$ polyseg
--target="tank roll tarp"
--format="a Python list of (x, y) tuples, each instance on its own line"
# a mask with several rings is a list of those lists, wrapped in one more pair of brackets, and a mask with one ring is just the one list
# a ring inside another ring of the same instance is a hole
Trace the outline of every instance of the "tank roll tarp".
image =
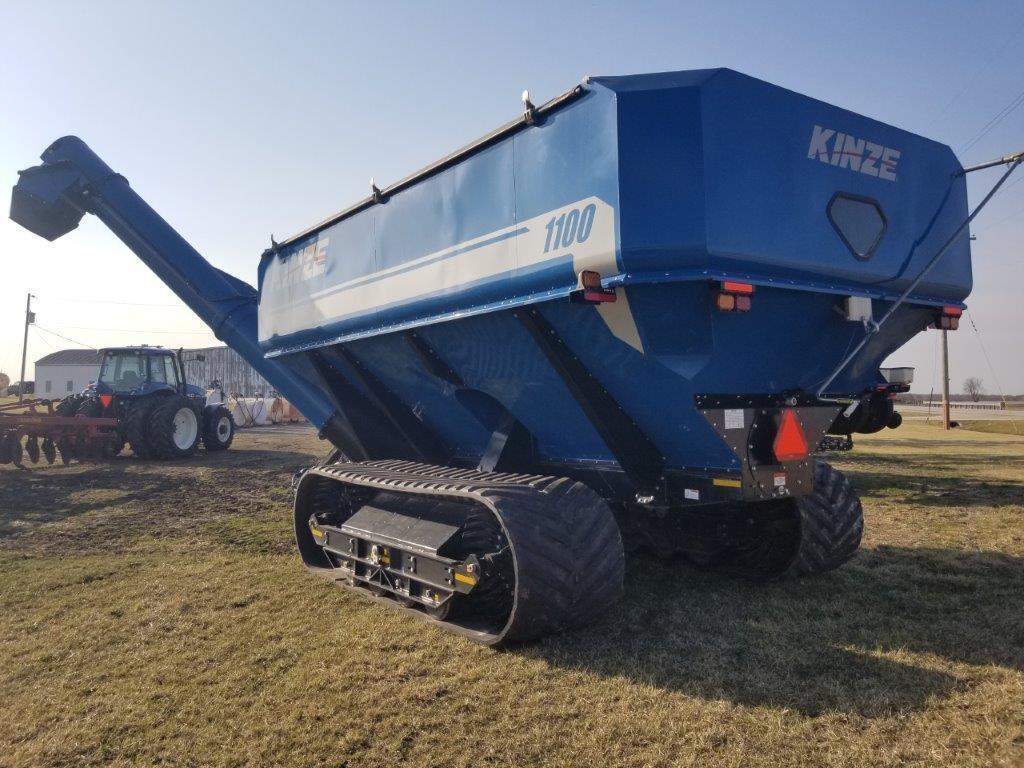
[[(260, 343), (271, 355), (566, 295), (576, 287), (578, 271), (593, 268), (612, 286), (709, 278), (721, 274), (771, 285), (891, 299), (905, 287), (966, 215), (966, 188), (957, 159), (945, 145), (726, 69), (687, 72), (588, 79), (582, 96), (455, 163), (264, 255), (260, 270)], [(936, 304), (962, 301), (971, 288), (969, 245), (966, 234), (921, 284), (915, 298)], [(836, 223), (867, 210), (867, 222)]]

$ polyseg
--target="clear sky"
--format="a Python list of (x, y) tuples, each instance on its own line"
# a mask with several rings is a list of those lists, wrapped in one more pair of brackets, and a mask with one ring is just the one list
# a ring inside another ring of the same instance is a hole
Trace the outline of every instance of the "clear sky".
[[(382, 187), (517, 115), (524, 87), (539, 104), (586, 76), (726, 66), (948, 143), (966, 166), (1024, 147), (1024, 6), (1020, 3), (861, 2), (815, 3), (468, 3), (214, 2), (15, 2), (0, 2), (0, 186), (7, 190), (53, 139), (71, 132), (82, 137), (213, 263), (251, 282), (271, 233), (282, 239), (366, 195), (371, 175)], [(68, 345), (53, 333), (93, 346), (143, 343), (196, 346), (215, 343), (213, 335), (92, 216), (78, 230), (50, 245), (3, 217), (0, 226), (0, 369), (18, 378), (25, 292), (36, 293), (39, 330), (30, 332), (29, 360)], [(1007, 392), (1024, 392), (1024, 174), (1023, 169), (974, 224), (975, 289), (968, 303), (996, 371), (992, 374), (969, 323), (950, 337), (953, 391), (974, 374), (994, 393), (996, 375)], [(935, 364), (937, 331), (919, 335), (891, 361), (917, 367), (916, 392), (939, 387)], [(995, 178), (995, 170), (970, 177), (971, 200), (978, 201)]]

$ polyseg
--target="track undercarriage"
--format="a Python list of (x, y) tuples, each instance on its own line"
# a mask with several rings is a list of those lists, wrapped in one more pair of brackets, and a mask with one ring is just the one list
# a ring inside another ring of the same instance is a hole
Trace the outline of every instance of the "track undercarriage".
[(849, 559), (859, 546), (863, 523), (860, 502), (847, 480), (823, 461), (816, 463), (815, 491), (801, 498), (735, 505), (710, 505), (700, 512), (672, 510), (653, 515), (637, 509), (613, 508), (585, 484), (565, 478), (459, 469), (402, 461), (341, 462), (317, 466), (302, 474), (296, 488), (295, 533), (302, 560), (312, 571), (382, 602), (400, 606), (482, 644), (499, 646), (528, 640), (587, 624), (618, 599), (623, 590), (625, 541), (664, 554), (684, 554), (694, 563), (758, 579), (809, 575), (833, 569)]
[(531, 639), (587, 623), (622, 594), (625, 560), (618, 527), (608, 505), (584, 484), (563, 478), (479, 472), (397, 461), (332, 464), (311, 469), (301, 477), (296, 491), (295, 528), (299, 550), (306, 565), (331, 579), (360, 589), (375, 598), (422, 610), (421, 615), (443, 620), (446, 627), (486, 645), (498, 645)]

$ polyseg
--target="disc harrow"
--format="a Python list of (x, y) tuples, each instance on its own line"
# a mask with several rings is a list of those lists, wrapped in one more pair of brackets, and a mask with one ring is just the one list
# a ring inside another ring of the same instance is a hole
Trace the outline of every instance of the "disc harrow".
[(11, 464), (26, 470), (25, 459), (36, 465), (41, 459), (52, 465), (59, 458), (66, 465), (73, 460), (88, 461), (104, 456), (118, 442), (116, 418), (93, 417), (73, 414), (73, 410), (62, 406), (63, 401), (34, 399), (23, 402), (0, 405), (0, 464)]

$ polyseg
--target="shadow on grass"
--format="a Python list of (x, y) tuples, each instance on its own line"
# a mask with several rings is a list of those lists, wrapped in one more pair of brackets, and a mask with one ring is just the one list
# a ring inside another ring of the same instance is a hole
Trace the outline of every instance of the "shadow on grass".
[[(948, 671), (948, 662), (1024, 670), (1024, 559), (996, 553), (886, 547), (865, 551), (839, 571), (817, 578), (758, 585), (698, 570), (683, 564), (639, 558), (630, 563), (625, 599), (596, 626), (519, 649), (519, 653), (555, 664), (714, 700), (725, 700), (749, 706), (785, 707), (810, 716), (831, 710), (868, 717), (923, 709), (931, 698), (945, 696), (969, 684)], [(905, 656), (902, 651), (935, 657), (935, 663)]]
[[(274, 484), (290, 489), (291, 474), (312, 462), (310, 455), (299, 452), (254, 449), (207, 454), (201, 451), (189, 459), (176, 461), (140, 461), (129, 455), (94, 464), (73, 463), (69, 466), (36, 467), (33, 471), (4, 471), (0, 477), (0, 538), (31, 531), (38, 526), (75, 518), (83, 514), (135, 502), (153, 501), (154, 510), (170, 507), (182, 514), (217, 497), (224, 498), (224, 484), (228, 483), (244, 490), (247, 483), (263, 474)], [(192, 471), (199, 468), (212, 470), (205, 478)], [(232, 513), (230, 506), (225, 504), (225, 513)], [(205, 493), (203, 487), (213, 485)]]
[[(964, 476), (962, 458), (953, 459), (940, 455), (932, 459), (914, 458), (912, 475), (890, 456), (863, 455), (845, 456), (835, 463), (850, 479), (856, 489), (863, 494), (893, 495), (908, 503), (928, 507), (984, 506), (988, 507), (1019, 506), (1024, 502), (1024, 483), (977, 476)], [(998, 456), (998, 468), (1003, 471), (1017, 467), (1024, 469), (1024, 458)]]

